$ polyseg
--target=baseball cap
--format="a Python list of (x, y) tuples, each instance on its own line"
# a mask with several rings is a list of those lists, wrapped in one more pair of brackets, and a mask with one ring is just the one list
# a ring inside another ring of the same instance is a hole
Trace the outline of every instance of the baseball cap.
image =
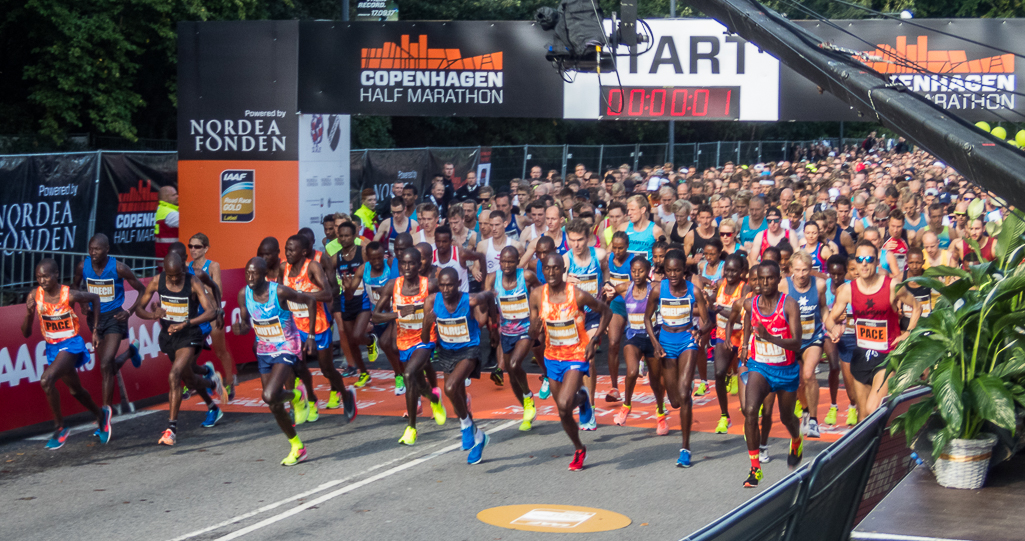
[(925, 195), (928, 196), (934, 196), (938, 195), (938, 191), (934, 188), (930, 188), (926, 190), (925, 191)]
[(942, 204), (948, 204), (951, 202), (951, 198), (949, 193), (947, 192), (942, 192), (944, 193), (940, 193), (938, 198), (938, 202)]
[(828, 190), (830, 201), (832, 202), (836, 200), (836, 199), (840, 194), (840, 193), (839, 189), (835, 188), (831, 188)]

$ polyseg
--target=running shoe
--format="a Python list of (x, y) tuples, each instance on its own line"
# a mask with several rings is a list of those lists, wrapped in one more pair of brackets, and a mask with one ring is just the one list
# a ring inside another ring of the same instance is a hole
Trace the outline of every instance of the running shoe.
[(694, 396), (704, 396), (707, 392), (707, 383), (704, 381), (699, 381), (694, 392)]
[(728, 430), (732, 425), (730, 417), (727, 415), (721, 415), (716, 428), (715, 431), (716, 434), (724, 434), (728, 433)]
[(371, 334), (371, 343), (367, 345), (367, 353), (369, 362), (375, 362), (379, 356), (378, 343), (377, 335)]
[(614, 416), (614, 424), (621, 426), (625, 426), (628, 417), (632, 409), (632, 405), (623, 404), (620, 409)]
[(474, 444), (470, 450), (467, 460), (468, 464), (477, 464), (481, 462), (484, 448), (486, 447), (490, 439), (488, 435), (484, 432), (482, 441)]
[(759, 446), (759, 461), (762, 463), (769, 463), (771, 460), (768, 449), (768, 446)]
[(208, 361), (203, 364), (203, 366), (206, 370), (205, 377), (210, 378), (217, 372), (213, 365), (212, 361)]
[(158, 445), (164, 445), (171, 446), (175, 445), (176, 441), (176, 433), (168, 427), (163, 433), (161, 437), (158, 442)]
[(462, 450), (467, 451), (473, 448), (475, 444), (474, 431), (475, 427), (471, 422), (471, 425), (465, 428), (461, 428), (461, 438)]
[(399, 396), (406, 394), (406, 388), (403, 375), (395, 375), (395, 388), (394, 395)]
[[(222, 376), (214, 370), (209, 377), (214, 382), (214, 391), (222, 404), (227, 404), (229, 400), (228, 392), (224, 386)], [(213, 366), (211, 362), (207, 362), (208, 367), (213, 371)]]
[(580, 471), (584, 469), (584, 463), (586, 456), (586, 448), (575, 451), (573, 459), (569, 465), (569, 471)]
[(752, 467), (748, 478), (744, 483), (744, 488), (756, 488), (759, 482), (763, 477), (763, 473), (761, 468)]
[(205, 428), (209, 428), (214, 427), (219, 420), (223, 417), (223, 412), (216, 405), (208, 409), (208, 413), (204, 421), (201, 426)]
[(533, 397), (524, 397), (523, 402), (524, 417), (519, 429), (521, 431), (527, 431), (531, 430), (533, 421), (537, 418), (537, 412)]
[(491, 379), (495, 384), (497, 386), (504, 386), (504, 382), (503, 371), (497, 368), (491, 372)]
[(236, 390), (238, 383), (237, 375), (233, 375), (233, 382), (228, 388), (228, 395), (229, 403), (235, 400)]
[(607, 393), (605, 397), (605, 401), (613, 403), (623, 401), (619, 389), (614, 388)]
[(855, 426), (858, 422), (858, 412), (857, 408), (852, 406), (848, 408), (847, 415), (846, 424), (851, 427)]
[(687, 468), (691, 467), (691, 452), (686, 449), (681, 449), (680, 453), (676, 466), (680, 468)]
[(358, 407), (356, 397), (355, 387), (350, 385), (346, 388), (342, 398), (345, 416), (347, 417), (347, 422), (352, 422), (356, 417), (358, 413)]
[(329, 393), (329, 399), (325, 406), (326, 409), (336, 409), (341, 407), (341, 396), (339, 392), (332, 389)]
[(813, 418), (809, 420), (807, 430), (807, 437), (814, 438), (820, 438), (821, 436), (818, 423), (816, 419)]
[(112, 408), (109, 406), (105, 406), (101, 408), (102, 417), (103, 417), (96, 434), (99, 438), (101, 443), (104, 444), (108, 443), (112, 433), (111, 428)]
[(656, 434), (659, 436), (663, 436), (669, 434), (668, 413), (663, 413), (661, 414), (657, 414), (657, 423)]
[(142, 363), (142, 358), (139, 353), (140, 343), (138, 339), (130, 341), (128, 350), (129, 358), (134, 368), (140, 368)]
[(727, 386), (728, 388), (728, 393), (731, 395), (738, 395), (739, 391), (739, 377), (735, 376), (730, 376), (729, 381)]
[(543, 377), (539, 393), (539, 398), (542, 400), (548, 399), (551, 395), (550, 383), (547, 377)]
[(417, 431), (414, 427), (407, 426), (402, 437), (400, 438), (399, 443), (405, 445), (411, 446), (416, 443), (417, 435)]
[(297, 448), (293, 447), (288, 455), (280, 464), (284, 466), (293, 466), (306, 460), (308, 456), (305, 446)]
[(468, 387), (467, 388), (471, 385), (472, 381), (470, 378), (465, 378), (464, 381), (464, 387)]
[(300, 425), (306, 422), (309, 410), (306, 390), (304, 385), (297, 380), (295, 390), (299, 392), (297, 394), (292, 400), (292, 407), (294, 414), (294, 419), (295, 425)]
[(359, 373), (357, 367), (347, 366), (341, 372), (341, 376), (344, 378), (354, 377)]
[(579, 407), (579, 421), (580, 429), (586, 431), (592, 431), (596, 430), (596, 421), (593, 408), (590, 403), (585, 391), (582, 390), (584, 394), (584, 400)]
[(361, 372), (355, 384), (355, 387), (362, 388), (368, 384), (371, 380), (371, 376), (369, 372)]
[(181, 397), (182, 402), (187, 401), (191, 396), (191, 392), (187, 386), (183, 386), (182, 393), (182, 399)]
[(319, 410), (316, 401), (310, 401), (308, 404), (308, 410), (306, 419), (306, 423), (311, 423), (316, 422), (319, 418)]
[(803, 438), (799, 437), (796, 451), (794, 448), (794, 443), (792, 439), (791, 442), (790, 451), (787, 458), (787, 464), (789, 469), (792, 470), (798, 466), (803, 457)]
[(795, 416), (799, 417), (799, 418), (803, 416), (804, 410), (800, 400), (798, 399), (796, 402), (794, 412)]
[(45, 448), (52, 450), (56, 450), (63, 447), (70, 433), (70, 428), (65, 427), (56, 430), (51, 438), (46, 444)]
[(834, 405), (831, 406), (824, 419), (824, 423), (828, 425), (836, 425), (838, 413), (838, 407)]
[(800, 432), (803, 436), (808, 434), (808, 426), (810, 419), (810, 414), (806, 411), (799, 416), (800, 420), (801, 418), (800, 425)]
[(440, 389), (435, 388), (431, 391), (437, 399), (437, 401), (431, 401), (430, 403), (434, 419), (437, 425), (441, 426), (444, 425), (447, 419), (447, 414), (441, 395)]

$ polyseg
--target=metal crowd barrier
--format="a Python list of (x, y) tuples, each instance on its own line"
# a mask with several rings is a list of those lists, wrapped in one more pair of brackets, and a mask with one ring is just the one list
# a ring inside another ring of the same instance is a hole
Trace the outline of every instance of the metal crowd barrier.
[[(61, 283), (70, 285), (73, 279), (75, 267), (79, 262), (88, 257), (88, 253), (61, 251), (48, 251), (16, 249), (12, 250), (4, 250), (0, 257), (0, 306), (23, 303), (28, 292), (36, 286), (35, 275), (35, 267), (44, 258), (53, 258), (59, 267)], [(154, 257), (124, 256), (111, 254), (118, 260), (130, 267), (140, 279), (155, 275), (161, 259)]]
[[(873, 507), (880, 499), (880, 478), (885, 477), (885, 493), (890, 490), (911, 470), (904, 465), (901, 475), (894, 476), (893, 463), (898, 454), (889, 451), (886, 456), (879, 456), (880, 442), (893, 416), (905, 410), (909, 404), (928, 395), (929, 390), (922, 388), (909, 391), (886, 403), (842, 438), (831, 445), (807, 464), (724, 516), (680, 541), (847, 541), (857, 519), (868, 513), (863, 504), (870, 499)], [(871, 477), (874, 481), (875, 489), (872, 494), (865, 493)], [(903, 458), (910, 460), (906, 451)]]

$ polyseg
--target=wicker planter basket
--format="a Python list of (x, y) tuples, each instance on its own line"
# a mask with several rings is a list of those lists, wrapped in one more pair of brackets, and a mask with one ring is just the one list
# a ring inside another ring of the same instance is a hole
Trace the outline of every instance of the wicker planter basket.
[(997, 439), (995, 435), (983, 432), (978, 439), (969, 440), (961, 439), (954, 439), (946, 447), (932, 468), (938, 482), (942, 487), (964, 489), (978, 489), (984, 485), (993, 447)]

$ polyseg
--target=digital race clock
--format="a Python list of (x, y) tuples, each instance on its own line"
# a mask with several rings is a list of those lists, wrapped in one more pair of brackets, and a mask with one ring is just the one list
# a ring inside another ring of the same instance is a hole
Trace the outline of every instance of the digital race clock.
[(600, 114), (603, 118), (624, 119), (672, 120), (737, 120), (739, 116), (740, 87), (632, 87), (601, 87), (602, 99), (600, 105)]

